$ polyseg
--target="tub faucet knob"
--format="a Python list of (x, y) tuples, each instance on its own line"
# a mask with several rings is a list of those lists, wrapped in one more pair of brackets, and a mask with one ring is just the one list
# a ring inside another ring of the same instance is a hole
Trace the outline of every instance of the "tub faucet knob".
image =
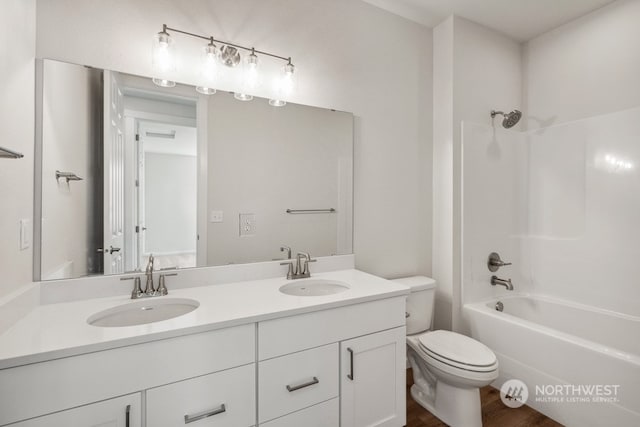
[(499, 254), (495, 252), (492, 252), (489, 256), (487, 263), (488, 269), (492, 272), (496, 272), (500, 267), (512, 265), (512, 263), (510, 262), (506, 262), (502, 261)]

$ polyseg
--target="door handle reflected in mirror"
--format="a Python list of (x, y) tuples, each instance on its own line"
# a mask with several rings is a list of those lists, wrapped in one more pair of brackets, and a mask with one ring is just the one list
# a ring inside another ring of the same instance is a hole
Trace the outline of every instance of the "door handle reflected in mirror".
[(105, 250), (104, 248), (97, 248), (96, 251), (98, 253), (105, 253), (112, 254), (115, 252), (120, 252), (121, 248), (117, 248), (112, 246), (110, 246), (110, 248)]

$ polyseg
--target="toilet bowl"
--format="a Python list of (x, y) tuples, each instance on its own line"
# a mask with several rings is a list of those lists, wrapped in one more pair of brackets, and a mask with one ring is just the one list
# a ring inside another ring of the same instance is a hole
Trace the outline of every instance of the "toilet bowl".
[(479, 388), (488, 385), (498, 377), (498, 362), (494, 353), (486, 346), (478, 341), (464, 335), (444, 330), (431, 331), (435, 286), (435, 280), (421, 276), (395, 280), (411, 288), (411, 293), (407, 299), (407, 356), (413, 371), (414, 384), (411, 388), (411, 394), (415, 401), (445, 423), (453, 427), (482, 427), (482, 419)]

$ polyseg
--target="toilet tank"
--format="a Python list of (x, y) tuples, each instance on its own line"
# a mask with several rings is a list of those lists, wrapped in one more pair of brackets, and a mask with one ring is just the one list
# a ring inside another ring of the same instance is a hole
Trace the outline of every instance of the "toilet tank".
[(434, 279), (423, 276), (415, 276), (392, 280), (408, 287), (411, 293), (407, 296), (406, 308), (407, 316), (406, 321), (407, 335), (411, 335), (425, 331), (430, 329), (432, 325), (433, 314), (436, 283)]

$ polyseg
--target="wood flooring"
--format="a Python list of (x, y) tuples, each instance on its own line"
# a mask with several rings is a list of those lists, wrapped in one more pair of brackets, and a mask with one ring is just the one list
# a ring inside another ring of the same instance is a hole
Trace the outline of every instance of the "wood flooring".
[[(483, 427), (562, 427), (562, 425), (529, 407), (526, 405), (516, 409), (510, 408), (504, 405), (501, 400), (499, 391), (490, 386), (480, 389), (481, 399)], [(412, 372), (410, 368), (407, 372), (407, 427), (447, 427), (447, 425), (431, 414), (412, 399), (409, 389), (413, 383)]]

